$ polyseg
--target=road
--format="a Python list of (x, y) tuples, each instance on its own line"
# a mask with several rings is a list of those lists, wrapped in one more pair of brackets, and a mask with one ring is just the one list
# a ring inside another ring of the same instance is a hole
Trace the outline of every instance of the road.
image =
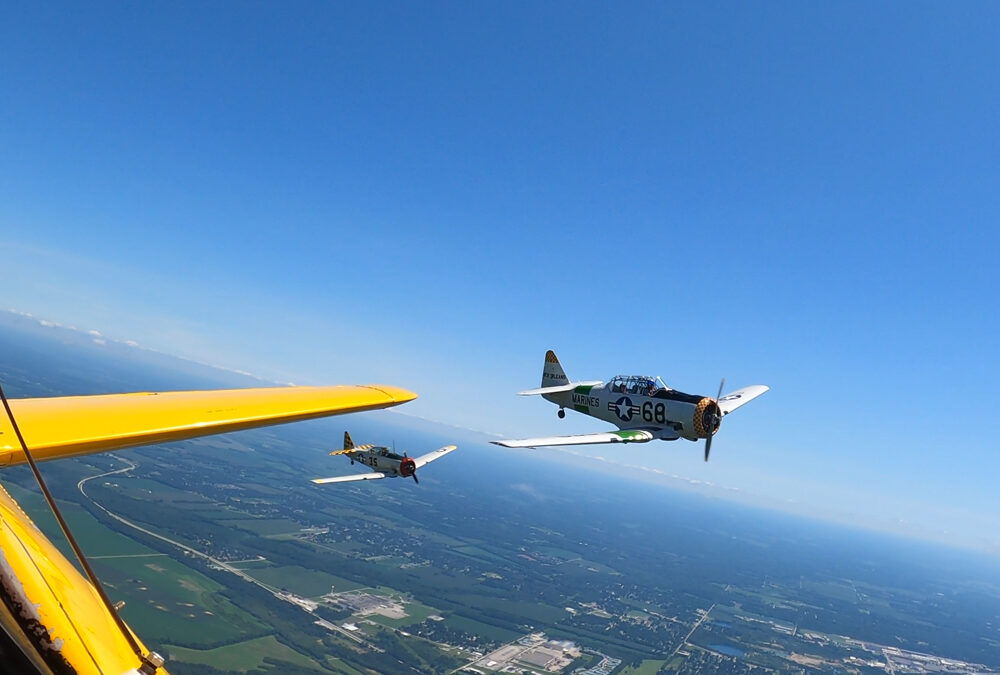
[(194, 556), (201, 558), (222, 569), (226, 570), (282, 599), (282, 591), (261, 582), (245, 572), (234, 567), (227, 563), (182, 543), (138, 525), (111, 511), (98, 502), (87, 494), (84, 487), (87, 482), (95, 479), (128, 472), (134, 470), (138, 465), (131, 461), (121, 457), (114, 458), (128, 465), (120, 469), (106, 472), (85, 478), (78, 482), (77, 487), (81, 494), (110, 517), (126, 526), (177, 547)]
[(694, 624), (689, 632), (670, 655), (671, 658), (676, 655), (679, 650), (685, 645), (693, 634), (698, 628), (708, 617), (717, 604), (713, 604), (708, 610), (704, 612)]
[[(115, 459), (127, 465), (123, 468), (102, 473), (82, 479), (78, 482), (77, 487), (81, 494), (110, 517), (128, 527), (174, 546), (194, 556), (205, 560), (221, 569), (230, 572), (270, 593), (278, 599), (295, 604), (310, 614), (315, 616), (314, 612), (295, 600), (294, 595), (261, 582), (247, 573), (222, 560), (132, 522), (108, 509), (86, 493), (84, 485), (94, 479), (130, 472), (137, 468), (138, 464), (127, 459), (115, 456)], [(377, 651), (383, 651), (354, 634), (332, 623), (324, 622), (324, 627), (332, 626), (334, 631), (356, 642), (361, 643)]]

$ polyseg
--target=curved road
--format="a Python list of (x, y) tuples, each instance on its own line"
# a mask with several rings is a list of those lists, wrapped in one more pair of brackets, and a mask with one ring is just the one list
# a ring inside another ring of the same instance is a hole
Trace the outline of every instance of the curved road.
[(281, 597), (283, 592), (261, 582), (243, 571), (207, 554), (134, 523), (109, 510), (87, 494), (84, 488), (85, 484), (94, 479), (127, 472), (134, 470), (139, 465), (126, 459), (119, 457), (114, 458), (128, 465), (121, 469), (110, 471), (85, 478), (78, 482), (77, 487), (81, 494), (110, 517), (123, 524), (147, 535), (173, 545), (195, 556), (199, 557), (264, 589), (276, 596)]
[[(77, 487), (81, 494), (110, 517), (126, 526), (179, 548), (192, 555), (201, 558), (222, 569), (230, 572), (251, 583), (269, 592), (277, 598), (292, 603), (315, 616), (314, 611), (295, 601), (292, 595), (261, 582), (240, 569), (180, 542), (169, 538), (130, 521), (108, 509), (87, 494), (83, 486), (88, 482), (98, 478), (129, 472), (137, 468), (138, 464), (116, 455), (115, 459), (128, 465), (120, 469), (106, 472), (82, 479), (78, 482)], [(325, 627), (347, 637), (356, 642), (362, 643), (379, 651), (384, 651), (340, 627), (329, 622), (324, 622)]]

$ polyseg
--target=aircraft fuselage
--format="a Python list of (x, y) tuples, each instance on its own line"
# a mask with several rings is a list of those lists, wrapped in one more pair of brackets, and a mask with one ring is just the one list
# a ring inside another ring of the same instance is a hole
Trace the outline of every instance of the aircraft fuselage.
[(714, 426), (709, 416), (717, 403), (709, 397), (688, 394), (671, 389), (659, 389), (651, 393), (641, 393), (616, 386), (613, 381), (595, 386), (581, 385), (571, 391), (543, 394), (544, 398), (562, 408), (573, 410), (611, 423), (622, 429), (641, 429), (651, 431), (659, 440), (672, 440), (684, 438), (692, 441), (709, 436), (709, 427)]
[(355, 452), (350, 455), (352, 462), (358, 462), (368, 467), (377, 472), (385, 474), (388, 477), (393, 477), (402, 476), (401, 465), (405, 457), (396, 454), (383, 447), (375, 447), (368, 450), (359, 452)]

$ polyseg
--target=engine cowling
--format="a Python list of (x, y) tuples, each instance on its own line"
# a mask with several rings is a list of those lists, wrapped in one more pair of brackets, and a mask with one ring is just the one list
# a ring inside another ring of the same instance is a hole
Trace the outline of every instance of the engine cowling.
[(409, 457), (405, 457), (400, 461), (399, 472), (402, 477), (410, 477), (414, 475), (416, 470), (416, 465), (414, 459)]
[(715, 433), (720, 428), (722, 416), (718, 402), (714, 399), (709, 397), (703, 397), (696, 406), (693, 418), (693, 427), (697, 438), (707, 438)]

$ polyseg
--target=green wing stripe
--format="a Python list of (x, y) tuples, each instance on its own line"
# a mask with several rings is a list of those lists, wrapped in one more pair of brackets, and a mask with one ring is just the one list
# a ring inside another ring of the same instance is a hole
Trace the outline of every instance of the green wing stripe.
[(649, 432), (641, 431), (620, 430), (609, 432), (621, 438), (623, 442), (636, 442), (634, 441), (642, 442), (648, 440), (650, 436)]

